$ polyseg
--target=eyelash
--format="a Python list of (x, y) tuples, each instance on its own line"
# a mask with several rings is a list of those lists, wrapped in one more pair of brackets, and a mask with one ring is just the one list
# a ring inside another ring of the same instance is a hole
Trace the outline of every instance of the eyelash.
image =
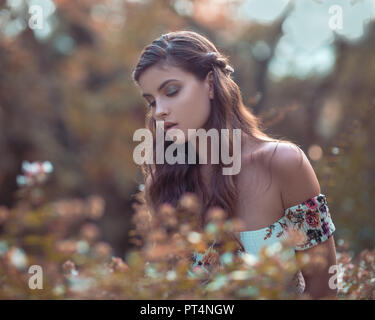
[[(168, 97), (174, 96), (178, 91), (178, 90), (175, 91), (170, 94), (167, 94)], [(155, 106), (155, 101), (153, 102), (148, 104), (148, 108), (149, 106), (150, 108), (154, 106)]]

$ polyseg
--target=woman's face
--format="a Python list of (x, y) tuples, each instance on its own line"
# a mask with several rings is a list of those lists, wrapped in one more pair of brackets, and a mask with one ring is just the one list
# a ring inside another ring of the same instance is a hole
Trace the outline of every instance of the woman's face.
[(166, 66), (155, 65), (145, 70), (139, 78), (139, 85), (145, 98), (152, 109), (152, 116), (156, 122), (160, 120), (167, 122), (177, 123), (177, 125), (165, 133), (170, 134), (176, 129), (180, 129), (184, 133), (185, 141), (176, 141), (176, 143), (185, 142), (188, 140), (188, 129), (195, 129), (204, 128), (210, 114), (210, 99), (213, 99), (213, 89), (211, 84), (211, 74), (209, 73), (204, 81), (199, 81), (193, 74), (186, 72), (180, 68), (166, 65)]

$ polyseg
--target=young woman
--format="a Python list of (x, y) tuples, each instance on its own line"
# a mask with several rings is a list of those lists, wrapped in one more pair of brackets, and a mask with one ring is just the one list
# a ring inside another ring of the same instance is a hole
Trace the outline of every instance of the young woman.
[[(146, 121), (147, 128), (153, 132), (155, 151), (156, 121), (165, 121), (167, 132), (182, 130), (186, 139), (177, 143), (188, 145), (192, 140), (187, 129), (230, 129), (229, 149), (234, 151), (233, 129), (241, 129), (241, 169), (238, 174), (224, 175), (222, 170), (225, 165), (220, 159), (219, 164), (201, 163), (192, 164), (187, 161), (182, 164), (161, 164), (143, 165), (142, 169), (145, 176), (146, 198), (152, 212), (156, 211), (160, 204), (167, 202), (176, 205), (177, 201), (184, 192), (194, 192), (202, 202), (204, 213), (209, 207), (218, 206), (224, 209), (230, 217), (238, 217), (243, 223), (243, 229), (236, 233), (245, 252), (257, 255), (261, 246), (273, 244), (286, 236), (285, 227), (290, 226), (300, 229), (306, 236), (307, 240), (295, 247), (295, 254), (302, 250), (312, 254), (319, 248), (324, 248), (328, 251), (326, 269), (314, 272), (301, 269), (305, 285), (305, 292), (315, 298), (336, 297), (336, 290), (329, 287), (329, 267), (336, 264), (336, 255), (333, 234), (335, 230), (327, 205), (326, 196), (321, 192), (319, 183), (312, 167), (303, 151), (295, 144), (289, 141), (274, 139), (262, 132), (259, 119), (246, 108), (242, 101), (240, 89), (231, 77), (232, 68), (228, 63), (228, 58), (219, 52), (212, 42), (198, 33), (190, 31), (177, 31), (163, 35), (144, 48), (138, 63), (133, 73), (133, 79), (140, 89), (150, 108)], [(203, 155), (196, 140), (195, 149), (198, 159), (211, 159), (212, 152), (209, 146)], [(165, 143), (165, 149), (174, 142)]]

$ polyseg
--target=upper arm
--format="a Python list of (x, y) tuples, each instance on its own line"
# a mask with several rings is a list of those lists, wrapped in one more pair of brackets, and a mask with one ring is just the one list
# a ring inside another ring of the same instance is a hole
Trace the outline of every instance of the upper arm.
[[(281, 196), (284, 206), (284, 210), (297, 205), (301, 204), (308, 199), (314, 198), (321, 193), (319, 182), (311, 165), (304, 152), (297, 146), (289, 145), (284, 143), (279, 145), (279, 149), (275, 154), (275, 160), (274, 169), (276, 173), (279, 185)], [(335, 229), (332, 223), (328, 207), (324, 204), (328, 215), (323, 215), (319, 207), (311, 211), (320, 216), (321, 221), (327, 222), (329, 226), (329, 232), (321, 237), (319, 241), (314, 241), (305, 248), (299, 247), (296, 253), (297, 257), (304, 254), (309, 256), (309, 263), (301, 269), (305, 280), (307, 292), (314, 297), (318, 297), (326, 295), (336, 295), (336, 290), (329, 289), (329, 278), (334, 275), (329, 273), (329, 269), (332, 265), (336, 265), (336, 253), (333, 235), (332, 234)], [(323, 254), (324, 259), (319, 261), (326, 264), (320, 268), (313, 263), (320, 260), (313, 257)], [(321, 226), (315, 228), (305, 223), (304, 231), (316, 231), (320, 230)]]

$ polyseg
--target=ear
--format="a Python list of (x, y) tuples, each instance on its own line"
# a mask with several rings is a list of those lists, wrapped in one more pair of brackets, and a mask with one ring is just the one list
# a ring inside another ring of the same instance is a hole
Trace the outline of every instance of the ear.
[(209, 98), (212, 99), (214, 98), (214, 94), (213, 79), (213, 74), (211, 70), (207, 75), (205, 81), (208, 87), (209, 93)]

